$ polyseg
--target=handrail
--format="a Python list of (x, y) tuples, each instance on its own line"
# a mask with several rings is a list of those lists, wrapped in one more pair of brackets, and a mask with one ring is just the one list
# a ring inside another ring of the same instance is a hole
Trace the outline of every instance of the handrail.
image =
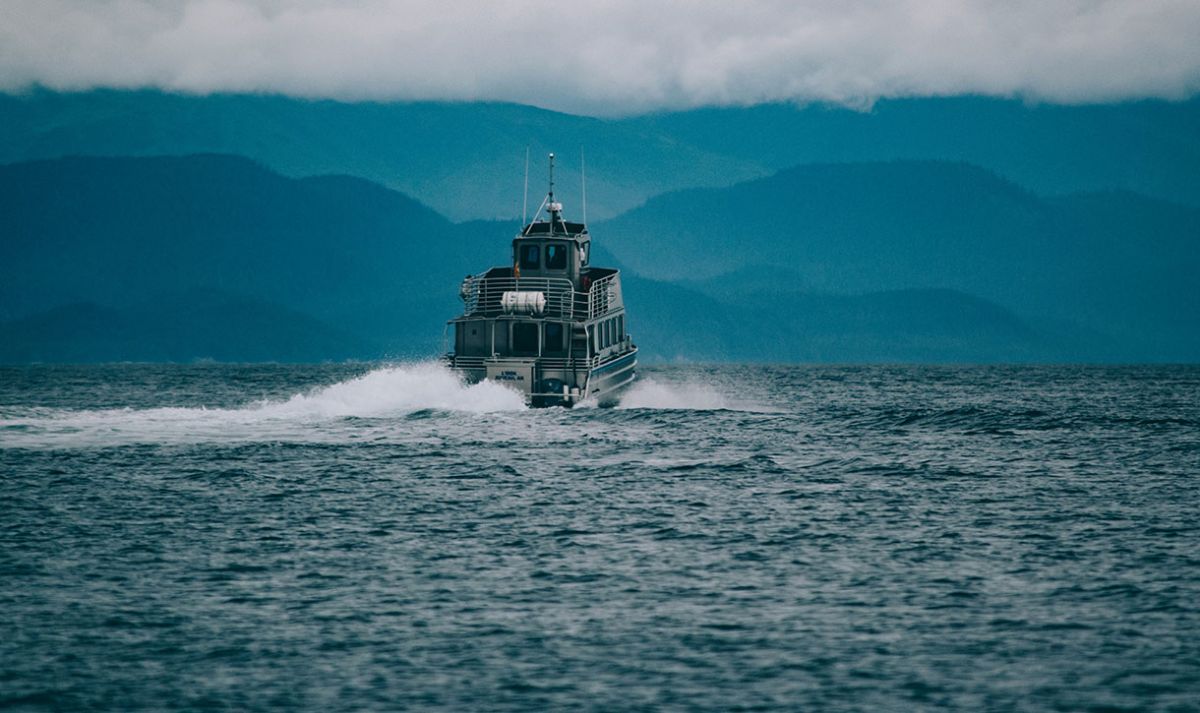
[(608, 313), (612, 305), (621, 303), (620, 294), (620, 284), (618, 278), (619, 273), (614, 273), (593, 282), (588, 293), (588, 317), (593, 319)]
[(595, 366), (596, 357), (575, 357), (571, 358), (551, 357), (539, 357), (537, 363), (541, 369), (567, 370), (572, 369), (589, 369)]
[[(526, 357), (530, 359), (535, 359), (539, 368), (544, 370), (549, 369), (557, 370), (564, 369), (589, 369), (594, 367), (599, 363), (600, 357), (576, 357), (572, 358), (554, 357)], [(448, 353), (443, 356), (444, 361), (452, 368), (483, 369), (493, 357), (477, 356), (463, 356)], [(505, 359), (510, 357), (501, 357), (497, 361)]]
[(612, 311), (622, 303), (619, 274), (615, 272), (591, 283), (587, 292), (575, 291), (572, 282), (565, 278), (529, 277), (487, 277), (484, 272), (465, 279), (461, 295), (465, 303), (464, 316), (497, 316), (504, 313), (502, 299), (504, 292), (542, 292), (546, 298), (546, 304), (542, 316), (573, 320), (577, 317), (584, 319), (596, 319)]
[[(515, 357), (536, 360), (537, 365), (543, 369), (569, 369), (592, 368), (626, 357), (632, 350), (589, 357)], [(512, 357), (465, 356), (447, 353), (441, 358), (450, 366), (456, 368), (484, 368), (488, 361), (503, 361)]]
[(496, 316), (503, 313), (502, 299), (504, 292), (540, 292), (545, 295), (546, 303), (543, 315), (570, 319), (574, 319), (574, 291), (571, 281), (563, 278), (527, 277), (523, 278), (503, 277), (485, 277), (486, 272), (467, 279), (462, 294), (465, 304), (464, 315)]

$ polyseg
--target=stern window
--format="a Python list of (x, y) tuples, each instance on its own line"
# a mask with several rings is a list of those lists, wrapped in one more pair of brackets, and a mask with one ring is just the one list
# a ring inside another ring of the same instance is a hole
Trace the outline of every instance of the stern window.
[(540, 264), (540, 252), (539, 245), (535, 244), (527, 244), (520, 247), (520, 267), (523, 269), (530, 269), (535, 270), (539, 268)]
[(560, 243), (551, 243), (546, 246), (546, 269), (566, 269), (567, 265), (567, 249), (565, 245)]
[(544, 342), (544, 348), (545, 352), (560, 353), (564, 350), (564, 331), (562, 323), (546, 322), (544, 328), (545, 339)]
[(533, 322), (515, 322), (513, 325), (513, 351), (515, 354), (528, 356), (537, 355), (538, 351), (538, 324)]

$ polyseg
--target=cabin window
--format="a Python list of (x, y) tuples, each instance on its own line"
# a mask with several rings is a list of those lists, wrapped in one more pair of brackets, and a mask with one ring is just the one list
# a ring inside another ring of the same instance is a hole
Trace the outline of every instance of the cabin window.
[(605, 348), (609, 347), (612, 342), (612, 333), (611, 326), (612, 328), (611, 320), (606, 320), (603, 324), (603, 343)]
[(538, 324), (534, 322), (514, 322), (512, 328), (512, 350), (514, 354), (529, 356), (536, 356), (538, 352)]
[(624, 326), (623, 319), (623, 315), (616, 316), (616, 337), (617, 341), (623, 341), (625, 336)]
[(562, 323), (549, 322), (544, 325), (544, 353), (561, 353), (565, 350), (564, 341), (564, 329)]
[(509, 352), (510, 333), (506, 322), (491, 322), (488, 337), (491, 341), (491, 345), (489, 353), (496, 353), (503, 354)]
[(584, 242), (579, 244), (580, 260), (581, 267), (586, 267), (589, 263), (589, 256), (590, 242)]
[(539, 268), (540, 264), (540, 246), (536, 244), (525, 244), (520, 247), (520, 268), (535, 270)]
[(567, 265), (567, 248), (565, 244), (559, 243), (551, 243), (546, 246), (546, 269), (553, 270), (566, 269)]
[(478, 322), (458, 323), (456, 327), (456, 353), (463, 356), (479, 356), (487, 354), (487, 341)]

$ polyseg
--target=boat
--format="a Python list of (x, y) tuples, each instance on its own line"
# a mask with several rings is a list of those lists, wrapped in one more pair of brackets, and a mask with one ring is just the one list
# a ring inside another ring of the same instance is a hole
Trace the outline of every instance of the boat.
[(539, 209), (512, 240), (511, 265), (497, 266), (463, 279), (459, 291), (464, 307), (461, 315), (447, 322), (447, 342), (453, 329), (453, 347), (444, 355), (448, 366), (470, 384), (488, 380), (504, 384), (523, 394), (528, 405), (535, 407), (571, 407), (587, 401), (603, 406), (616, 405), (620, 395), (636, 378), (638, 349), (629, 332), (619, 270), (590, 265), (591, 238), (585, 223), (569, 222), (562, 217), (563, 207), (554, 197), (554, 154), (549, 154), (549, 190)]

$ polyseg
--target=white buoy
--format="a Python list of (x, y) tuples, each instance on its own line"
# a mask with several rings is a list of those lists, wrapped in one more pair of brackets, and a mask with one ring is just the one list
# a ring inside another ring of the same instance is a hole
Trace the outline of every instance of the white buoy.
[(545, 293), (538, 291), (507, 291), (502, 294), (501, 305), (505, 313), (514, 314), (531, 314), (540, 315), (545, 311), (546, 300)]

